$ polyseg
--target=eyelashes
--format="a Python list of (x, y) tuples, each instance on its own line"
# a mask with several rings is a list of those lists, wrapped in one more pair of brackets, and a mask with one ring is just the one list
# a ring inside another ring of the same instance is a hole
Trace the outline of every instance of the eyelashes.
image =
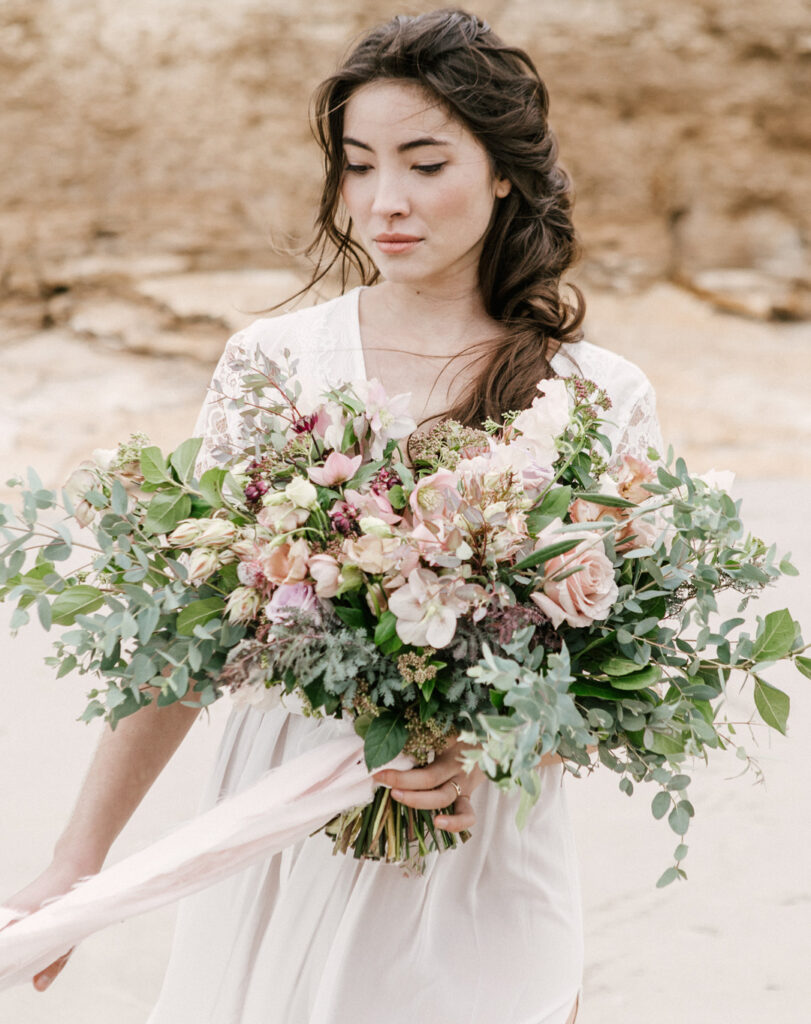
[[(412, 169), (428, 176), (436, 174), (446, 165), (447, 161), (438, 163), (426, 165), (415, 165)], [(363, 175), (373, 168), (368, 165), (347, 163), (344, 169), (346, 173), (350, 173), (358, 175)]]

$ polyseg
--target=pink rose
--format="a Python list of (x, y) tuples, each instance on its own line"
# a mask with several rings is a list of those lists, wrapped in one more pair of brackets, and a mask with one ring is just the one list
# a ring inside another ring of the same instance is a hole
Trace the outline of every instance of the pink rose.
[(287, 612), (291, 610), (314, 613), (316, 618), (320, 620), (320, 610), (318, 600), (311, 585), (303, 583), (285, 584), (278, 587), (273, 594), (265, 609), (265, 613), (268, 620), (273, 623), (281, 623), (285, 621)]
[[(562, 538), (582, 538), (575, 548), (546, 562), (542, 589), (531, 594), (531, 599), (549, 618), (556, 628), (564, 621), (575, 627), (590, 626), (594, 621), (607, 618), (618, 595), (613, 565), (606, 555), (601, 537), (593, 533), (562, 535), (554, 532), (557, 525), (553, 523), (540, 534), (536, 543), (536, 550)], [(552, 578), (558, 573), (578, 566), (578, 571), (558, 581)]]

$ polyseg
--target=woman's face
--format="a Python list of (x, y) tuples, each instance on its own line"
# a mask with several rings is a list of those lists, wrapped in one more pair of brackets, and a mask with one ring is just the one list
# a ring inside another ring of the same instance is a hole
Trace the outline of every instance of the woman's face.
[(452, 118), (416, 83), (385, 80), (364, 85), (352, 94), (345, 108), (343, 141), (346, 163), (341, 192), (356, 234), (386, 280), (398, 283), (476, 286), (480, 253), (496, 199), (509, 193), (510, 183), (493, 175), (487, 152), (469, 130)]

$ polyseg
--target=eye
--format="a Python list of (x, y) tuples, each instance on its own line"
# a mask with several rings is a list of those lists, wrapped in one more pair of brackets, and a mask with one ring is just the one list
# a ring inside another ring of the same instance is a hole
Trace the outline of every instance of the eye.
[(414, 169), (424, 174), (429, 175), (437, 174), (445, 165), (447, 161), (428, 165), (416, 165)]
[(344, 168), (345, 172), (356, 174), (364, 174), (370, 169), (369, 165), (346, 163)]

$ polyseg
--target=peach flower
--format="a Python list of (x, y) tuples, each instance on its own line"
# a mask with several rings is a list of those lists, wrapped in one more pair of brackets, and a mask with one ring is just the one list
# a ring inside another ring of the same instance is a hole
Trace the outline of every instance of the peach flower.
[[(606, 555), (601, 538), (593, 533), (560, 535), (554, 523), (539, 534), (536, 543), (536, 550), (564, 537), (581, 540), (575, 548), (548, 561), (545, 565), (545, 573), (541, 590), (533, 592), (530, 596), (533, 601), (549, 618), (556, 628), (564, 621), (575, 627), (589, 626), (595, 621), (607, 618), (618, 595), (613, 565)], [(557, 581), (552, 578), (558, 573), (578, 566), (578, 571)]]
[(273, 583), (277, 585), (300, 582), (307, 577), (307, 564), (310, 553), (308, 545), (304, 540), (300, 538), (292, 542), (285, 542), (279, 545), (273, 546), (268, 545), (262, 551), (257, 560), (265, 577)]

